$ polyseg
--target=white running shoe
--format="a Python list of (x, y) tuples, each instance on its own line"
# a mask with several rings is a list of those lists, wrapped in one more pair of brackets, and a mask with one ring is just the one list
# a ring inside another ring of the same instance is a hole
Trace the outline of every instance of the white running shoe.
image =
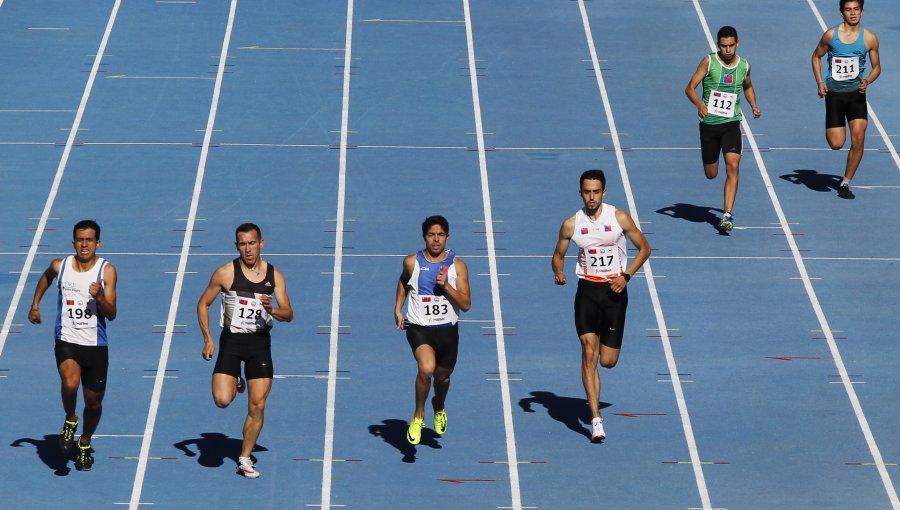
[(260, 473), (256, 470), (253, 462), (250, 457), (239, 457), (239, 460), (237, 468), (238, 472), (247, 478), (254, 479), (259, 477)]
[(606, 437), (605, 431), (603, 425), (603, 420), (601, 416), (596, 418), (592, 419), (591, 423), (592, 429), (591, 442), (597, 443), (603, 441)]

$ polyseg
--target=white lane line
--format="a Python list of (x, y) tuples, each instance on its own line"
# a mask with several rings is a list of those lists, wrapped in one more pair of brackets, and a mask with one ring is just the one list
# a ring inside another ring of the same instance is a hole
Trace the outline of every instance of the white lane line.
[[(842, 382), (880, 475), (894, 510), (900, 510), (900, 501), (894, 488), (882, 457), (845, 366), (834, 336), (814, 289), (804, 261), (776, 193), (748, 122), (744, 119), (742, 125), (745, 134), (749, 141), (760, 173), (784, 233), (810, 302), (823, 333)], [(716, 51), (715, 42), (707, 24), (702, 10), (697, 0), (692, 0), (704, 30), (711, 50)], [(824, 31), (824, 22), (813, 4), (810, 4), (816, 14)]]
[(0, 333), (0, 356), (1, 356), (20, 300), (33, 265), (35, 257), (52, 210), (59, 188), (64, 173), (90, 97), (111, 32), (115, 23), (121, 0), (116, 0), (113, 7), (90, 72), (53, 181), (24, 263)]
[(203, 182), (212, 134), (217, 112), (237, 5), (237, 0), (231, 0), (230, 10), (223, 40), (207, 123), (196, 174), (191, 203), (187, 219), (181, 251), (166, 323), (167, 325), (162, 345), (146, 422), (129, 506), (129, 510), (138, 510), (149, 456), (149, 451), (153, 437), (163, 385), (166, 378), (166, 369), (176, 322), (176, 318), (184, 280)]
[(340, 321), (340, 303), (341, 293), (345, 214), (346, 175), (348, 143), (350, 89), (352, 54), (352, 36), (354, 4), (353, 0), (348, 0), (347, 7), (343, 82), (337, 204), (333, 275), (330, 333), (329, 338), (329, 359), (327, 389), (322, 470), (321, 508), (325, 510), (329, 510), (332, 505), (331, 499), (333, 459), (335, 411)]
[[(887, 494), (894, 510), (900, 510), (900, 499), (895, 489), (882, 456), (870, 427), (862, 409), (854, 388), (847, 374), (841, 355), (831, 331), (826, 322), (812, 287), (808, 283), (807, 291), (815, 309), (837, 368), (842, 382), (869, 448)], [(894, 146), (875, 113), (870, 103), (867, 102), (869, 113), (891, 154), (896, 166), (900, 169), (900, 158)], [(806, 0), (823, 31), (827, 29), (825, 22), (816, 6), (811, 0)], [(798, 266), (802, 266), (802, 259), (795, 255), (799, 261)], [(805, 275), (805, 268), (800, 271)]]
[(499, 378), (502, 402), (512, 509), (522, 510), (515, 434), (512, 411), (502, 312), (500, 297), (500, 288), (495, 247), (492, 210), (486, 156), (486, 151), (477, 77), (473, 32), (469, 0), (463, 0), (469, 72), (475, 124), (485, 226), (493, 311), (495, 323), (495, 336), (498, 360)]
[[(867, 100), (868, 113), (882, 138), (898, 169), (900, 169), (900, 157), (890, 138), (877, 116), (871, 104)], [(807, 3), (815, 16), (819, 25), (823, 32), (827, 30), (827, 26), (818, 9), (812, 0), (807, 0)], [(897, 502), (896, 495), (892, 501)], [(894, 508), (896, 508), (900, 503), (896, 503)]]
[[(655, 284), (650, 261), (648, 260), (643, 267), (665, 355), (677, 404), (702, 506), (706, 510), (711, 510), (712, 506), (692, 425), (679, 373), (672, 348), (667, 326)], [(587, 13), (583, 0), (579, 0), (578, 3), (595, 74), (613, 141), (617, 160), (627, 200), (630, 213), (636, 223), (640, 222), (614, 118), (602, 74)]]

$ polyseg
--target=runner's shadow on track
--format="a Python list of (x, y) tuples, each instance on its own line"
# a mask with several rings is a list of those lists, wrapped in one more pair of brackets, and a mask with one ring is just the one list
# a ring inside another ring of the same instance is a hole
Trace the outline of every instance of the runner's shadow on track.
[[(409, 443), (406, 438), (407, 428), (408, 430), (408, 421), (393, 419), (382, 420), (382, 424), (370, 425), (368, 429), (370, 434), (380, 438), (403, 454), (402, 462), (407, 463), (415, 463), (416, 459), (416, 446)], [(428, 428), (423, 428), (421, 438), (420, 445), (436, 449), (443, 448), (437, 440), (439, 436), (432, 430)]]
[(67, 476), (71, 470), (67, 463), (73, 455), (67, 454), (63, 454), (59, 449), (59, 434), (46, 435), (41, 440), (30, 438), (21, 438), (14, 441), (9, 445), (12, 447), (22, 447), (24, 443), (33, 445), (40, 460), (48, 467), (53, 470), (56, 476)]
[[(582, 398), (562, 397), (546, 391), (534, 391), (529, 394), (533, 397), (520, 399), (519, 406), (527, 413), (533, 413), (532, 404), (539, 404), (547, 410), (549, 416), (563, 424), (570, 430), (590, 439), (592, 433), (589, 429), (592, 418), (586, 400)], [(608, 403), (600, 402), (599, 406), (601, 410), (612, 405)]]
[(677, 219), (681, 219), (695, 223), (705, 223), (711, 225), (720, 235), (728, 235), (718, 227), (721, 215), (724, 211), (718, 208), (706, 207), (683, 203), (677, 203), (672, 206), (661, 208), (654, 212)]
[(818, 171), (809, 169), (796, 169), (790, 174), (781, 175), (780, 178), (791, 183), (796, 184), (805, 185), (809, 190), (820, 192), (828, 192), (837, 191), (841, 180), (841, 176), (819, 173)]
[[(217, 432), (200, 433), (200, 438), (189, 439), (173, 444), (175, 448), (181, 451), (188, 457), (198, 457), (197, 461), (201, 466), (209, 468), (217, 468), (222, 466), (227, 457), (237, 464), (242, 445), (242, 440), (238, 438), (232, 438)], [(253, 452), (269, 451), (264, 447), (255, 444)], [(195, 447), (198, 452), (192, 451), (191, 446)]]

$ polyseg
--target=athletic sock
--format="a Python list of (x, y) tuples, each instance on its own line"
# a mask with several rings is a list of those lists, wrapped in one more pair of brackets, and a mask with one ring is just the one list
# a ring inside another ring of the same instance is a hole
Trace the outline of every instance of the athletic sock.
[(840, 185), (840, 186), (844, 186), (845, 185), (849, 186), (850, 182), (850, 181), (848, 178), (844, 177), (841, 182)]

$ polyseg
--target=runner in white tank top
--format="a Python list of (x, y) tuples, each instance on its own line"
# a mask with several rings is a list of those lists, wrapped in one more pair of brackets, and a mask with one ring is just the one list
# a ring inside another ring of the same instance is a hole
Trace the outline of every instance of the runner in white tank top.
[[(599, 410), (600, 382), (598, 363), (606, 368), (613, 368), (618, 361), (622, 340), (628, 296), (626, 287), (629, 281), (649, 257), (651, 250), (648, 242), (628, 213), (601, 202), (606, 193), (606, 178), (601, 169), (584, 171), (581, 177), (579, 191), (584, 207), (563, 222), (551, 262), (556, 285), (565, 285), (567, 281), (564, 271), (564, 260), (570, 244), (573, 240), (578, 248), (578, 261), (576, 265), (578, 284), (575, 301), (575, 322), (582, 348), (582, 380), (592, 418), (590, 438), (592, 442), (601, 442), (606, 436)], [(627, 260), (625, 237), (639, 250), (629, 265)]]
[(57, 277), (57, 317), (55, 325), (55, 356), (61, 380), (61, 397), (66, 416), (59, 440), (60, 451), (67, 453), (75, 444), (74, 436), (79, 423), (76, 411), (78, 390), (82, 386), (85, 404), (83, 433), (78, 441), (78, 452), (76, 456), (76, 470), (89, 471), (93, 463), (91, 440), (101, 417), (108, 370), (108, 349), (106, 323), (117, 317), (116, 295), (117, 273), (114, 266), (95, 254), (100, 244), (100, 226), (94, 220), (82, 220), (73, 227), (73, 245), (76, 255), (53, 260), (37, 282), (28, 320), (33, 324), (42, 324), (39, 302)]

